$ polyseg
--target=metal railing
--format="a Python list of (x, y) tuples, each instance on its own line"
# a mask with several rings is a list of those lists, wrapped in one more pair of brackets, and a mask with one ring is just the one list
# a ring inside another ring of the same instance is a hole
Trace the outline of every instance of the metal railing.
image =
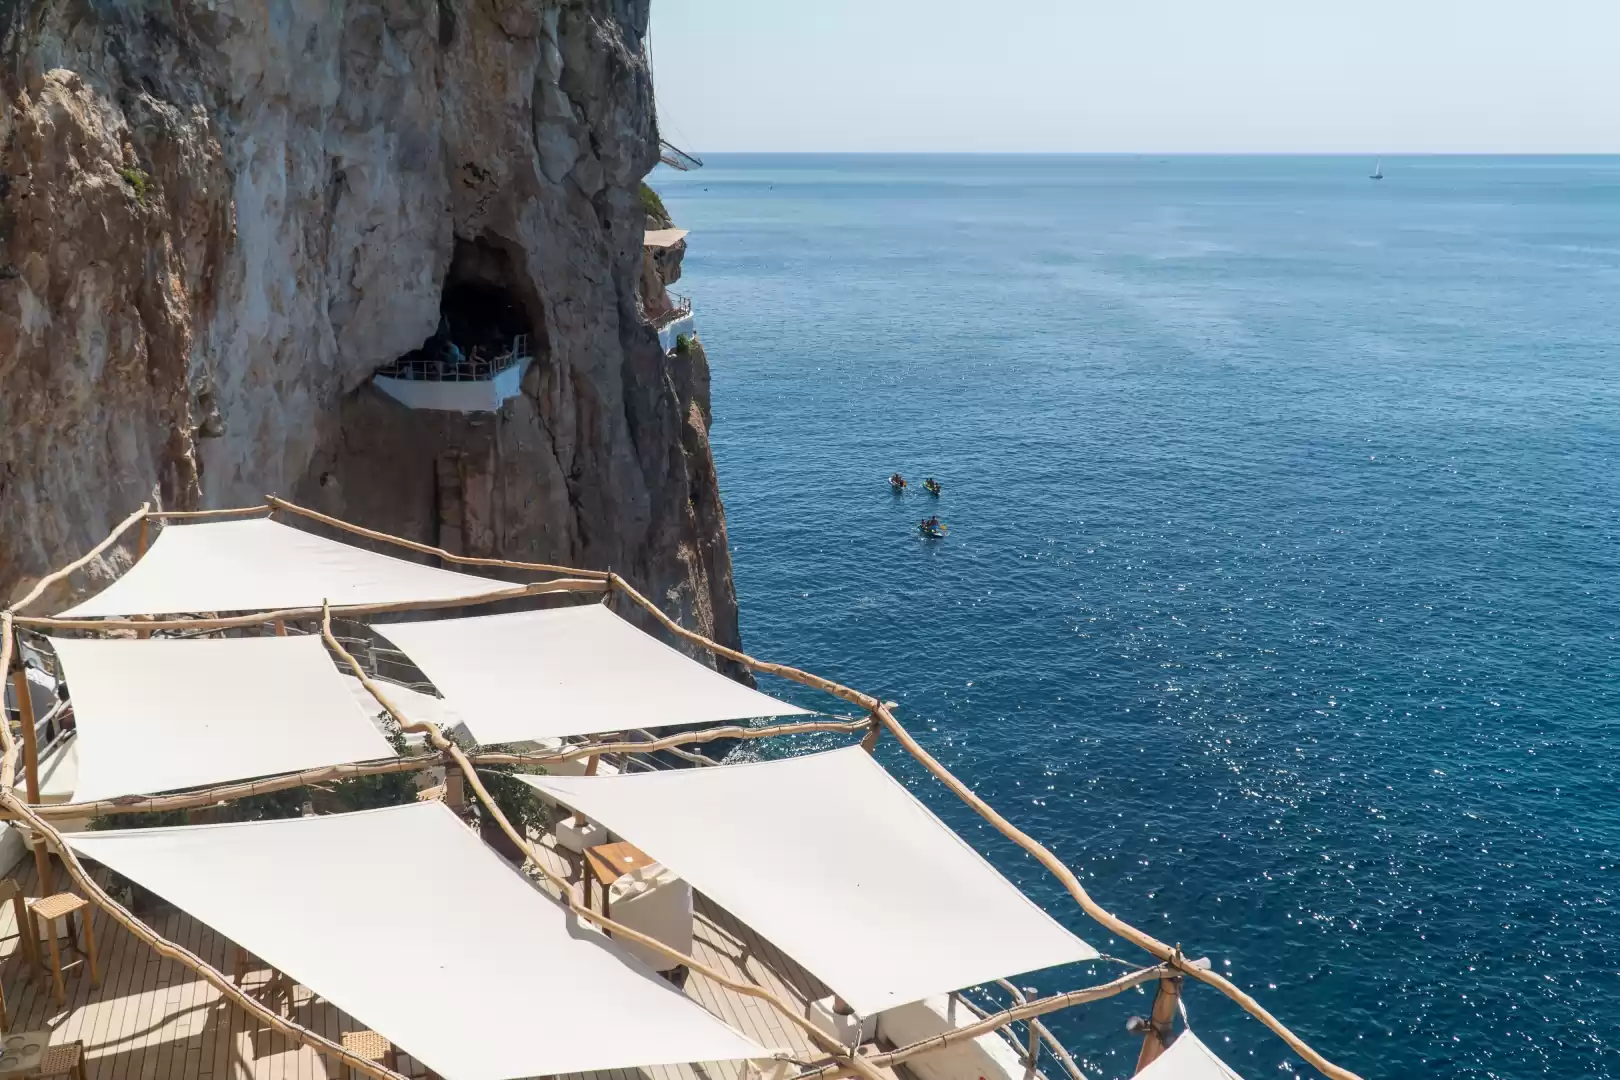
[(398, 360), (377, 370), (375, 375), (408, 381), (457, 382), (488, 381), (521, 362), (532, 358), (529, 334), (514, 335), (510, 349), (492, 358), (477, 356), (465, 356), (458, 361), (448, 362), (438, 357), (422, 357)]
[(651, 324), (656, 328), (661, 329), (680, 319), (691, 315), (692, 305), (690, 298), (673, 293), (668, 294), (672, 306), (670, 310), (651, 318)]
[[(996, 1029), (1016, 1050), (1026, 1070), (1026, 1080), (1038, 1076), (1040, 1048), (1043, 1042), (1071, 1080), (1089, 1080), (1079, 1069), (1070, 1052), (1039, 1019), (1015, 1021)], [(999, 1001), (988, 985), (954, 992), (950, 996), (981, 1020), (1013, 1006), (1024, 1004), (1028, 999), (1023, 991), (1006, 979), (997, 979), (994, 985), (1006, 993), (1009, 1001)], [(974, 1000), (973, 993), (981, 994), (983, 1001)]]

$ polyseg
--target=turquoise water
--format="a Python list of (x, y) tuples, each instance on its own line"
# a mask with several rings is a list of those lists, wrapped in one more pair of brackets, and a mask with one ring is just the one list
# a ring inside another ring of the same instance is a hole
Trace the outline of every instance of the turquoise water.
[[(730, 526), (746, 646), (898, 700), (901, 716), (953, 770), (1074, 866), (1103, 905), (1227, 972), (1326, 1053), (1367, 1077), (1576, 1077), (1620, 1074), (1620, 923), (1615, 912), (1620, 845), (1620, 548), (1620, 159), (1386, 159), (1382, 183), (1357, 159), (714, 157), (700, 173), (655, 177), (679, 223), (693, 230), (684, 281), (713, 364), (714, 442)], [(1195, 987), (1187, 1000), (1192, 1027), (1250, 1079), (1309, 1069), (1219, 994)], [(1042, 903), (1104, 951), (1139, 957), (1083, 918), (1050, 878), (933, 786), (915, 789)], [(1121, 1026), (1148, 999), (1130, 996), (1063, 1015), (1054, 1025), (1096, 1075), (1127, 1075), (1139, 1044)], [(925, 542), (914, 525), (936, 506), (924, 496), (890, 497), (883, 480), (893, 470), (941, 479), (948, 540)], [(1101, 966), (1020, 979), (1048, 991), (1101, 980)]]

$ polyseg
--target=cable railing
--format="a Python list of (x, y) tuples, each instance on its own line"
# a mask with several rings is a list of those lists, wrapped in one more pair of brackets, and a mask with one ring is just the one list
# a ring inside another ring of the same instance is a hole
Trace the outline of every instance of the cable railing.
[(668, 293), (672, 308), (663, 313), (650, 318), (651, 324), (656, 328), (661, 329), (683, 318), (690, 316), (692, 312), (692, 304), (690, 298), (673, 293)]
[(457, 382), (488, 381), (524, 361), (532, 359), (532, 350), (528, 333), (513, 336), (511, 347), (493, 357), (483, 357), (476, 348), (471, 354), (448, 360), (442, 356), (403, 358), (378, 369), (374, 375), (408, 381)]

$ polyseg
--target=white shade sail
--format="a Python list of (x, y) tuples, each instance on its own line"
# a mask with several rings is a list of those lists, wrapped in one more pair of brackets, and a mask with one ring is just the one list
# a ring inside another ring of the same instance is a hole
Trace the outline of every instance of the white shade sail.
[(634, 843), (753, 928), (813, 973), (862, 1015), (1005, 976), (1094, 957), (1098, 954), (1030, 901), (858, 746), (826, 753), (740, 765), (595, 777), (525, 776), (521, 779)]
[(320, 606), (325, 600), (335, 607), (406, 601), (440, 600), (474, 596), (506, 587), (510, 583), (442, 570), (348, 545), (264, 518), (165, 526), (149, 549), (127, 572), (99, 593), (61, 614), (68, 617), (268, 610)]
[(447, 1080), (493, 1080), (769, 1055), (623, 954), (616, 944), (586, 929), (492, 852), (442, 804), (433, 802), (356, 813), (238, 824), (71, 834), (69, 845), (162, 896), (399, 1046)]
[(80, 801), (162, 792), (336, 764), (395, 756), (392, 748), (350, 693), (318, 637), (294, 638), (206, 638), (197, 641), (54, 640), (78, 727), (79, 778), (73, 797)]
[(687, 229), (669, 228), (668, 229), (646, 230), (644, 234), (644, 246), (648, 248), (666, 248), (671, 247), (683, 240), (689, 233)]
[(599, 603), (584, 606), (454, 619), (379, 624), (372, 627), (404, 651), (438, 688), (480, 743), (488, 744), (682, 724), (692, 724), (807, 712), (732, 681), (644, 633)]
[(1162, 1054), (1136, 1075), (1137, 1080), (1243, 1080), (1238, 1074), (1223, 1062), (1190, 1030), (1184, 1030)]
[(186, 640), (52, 639), (75, 711), (80, 772), (74, 796), (79, 801), (161, 792), (348, 762), (393, 757), (394, 751), (350, 693), (318, 636)]

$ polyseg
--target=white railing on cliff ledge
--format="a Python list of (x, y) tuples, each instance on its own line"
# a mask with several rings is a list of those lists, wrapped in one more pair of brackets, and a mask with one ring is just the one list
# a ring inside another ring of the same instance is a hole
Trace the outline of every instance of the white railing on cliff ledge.
[(680, 337), (695, 337), (695, 325), (690, 298), (671, 293), (669, 297), (673, 306), (669, 310), (659, 315), (651, 317), (650, 321), (657, 330), (661, 346), (666, 354), (674, 350)]
[(473, 356), (449, 362), (437, 357), (402, 360), (378, 369), (372, 382), (381, 391), (410, 408), (462, 412), (497, 411), (502, 404), (520, 393), (521, 381), (533, 357), (528, 334), (515, 335), (508, 350), (492, 358)]

